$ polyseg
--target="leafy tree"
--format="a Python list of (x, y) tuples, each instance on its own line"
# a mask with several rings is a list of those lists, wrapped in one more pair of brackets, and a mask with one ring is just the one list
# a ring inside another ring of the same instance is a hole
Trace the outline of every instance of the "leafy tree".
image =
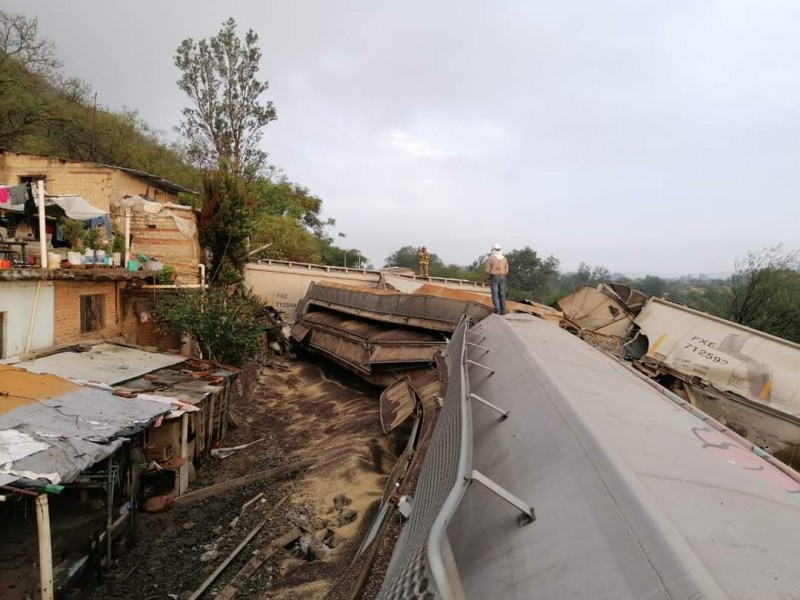
[(9, 147), (14, 147), (33, 133), (37, 127), (45, 118), (44, 111), (47, 88), (46, 83), (42, 77), (27, 72), (18, 61), (12, 59), (0, 60), (0, 146)]
[(519, 300), (524, 298), (536, 300), (545, 299), (551, 295), (558, 274), (559, 260), (553, 256), (541, 259), (536, 251), (527, 246), (521, 250), (514, 250), (506, 254), (509, 262), (509, 273), (507, 279), (508, 295), (510, 299)]
[(368, 268), (369, 262), (368, 258), (363, 255), (358, 249), (352, 248), (342, 248), (332, 245), (330, 245), (323, 249), (323, 258), (322, 263), (328, 265), (345, 266), (353, 268)]
[[(410, 269), (416, 272), (419, 266), (418, 254), (418, 248), (413, 246), (404, 246), (390, 254), (384, 261), (384, 267), (397, 267)], [(430, 253), (429, 266), (429, 271), (432, 276), (439, 276), (435, 274), (444, 269), (444, 264), (440, 257), (434, 253)]]
[(738, 323), (796, 342), (800, 342), (800, 253), (787, 251), (780, 246), (749, 253), (744, 258), (737, 260), (734, 274), (731, 278), (731, 289), (728, 307), (728, 318)]
[(95, 105), (94, 95), (89, 85), (78, 79), (65, 79), (56, 71), (44, 75), (27, 69), (23, 63), (0, 52), (0, 146), (17, 151), (59, 156), (70, 159), (97, 162), (136, 169), (152, 173), (193, 189), (199, 189), (202, 183), (199, 171), (186, 163), (176, 149), (165, 142), (160, 132), (155, 131), (139, 118), (136, 112), (128, 110), (116, 113)]
[[(318, 263), (322, 261), (322, 255), (318, 241), (299, 221), (284, 216), (267, 214), (259, 214), (254, 221), (254, 230), (251, 245), (255, 248), (265, 245), (269, 245), (262, 251), (258, 252), (258, 257), (309, 263)], [(336, 264), (329, 261), (327, 264)]]
[(249, 209), (247, 205), (246, 190), (243, 181), (233, 173), (223, 167), (219, 170), (207, 173), (204, 184), (204, 202), (200, 217), (200, 230), (201, 240), (211, 254), (210, 281), (219, 285), (236, 284), (242, 282), (244, 266), (248, 259), (248, 240), (254, 231)]
[(257, 79), (261, 55), (257, 34), (250, 29), (242, 39), (237, 34), (235, 21), (231, 18), (224, 22), (217, 36), (197, 42), (190, 38), (184, 39), (177, 50), (174, 63), (182, 72), (177, 86), (190, 97), (191, 105), (183, 110), (183, 120), (177, 130), (186, 138), (188, 156), (193, 163), (204, 168), (219, 167), (224, 163), (237, 175), (255, 176), (266, 164), (267, 154), (259, 148), (264, 128), (277, 117), (273, 102), (262, 103), (261, 98), (268, 88), (268, 82)]
[(190, 334), (195, 338), (205, 358), (240, 367), (248, 359), (257, 358), (267, 345), (263, 343), (266, 334), (269, 341), (279, 338), (279, 326), (268, 317), (265, 305), (255, 297), (239, 294), (228, 294), (224, 289), (213, 287), (207, 290), (178, 290), (174, 293), (158, 295), (153, 312), (166, 330), (179, 334)]
[(636, 281), (635, 289), (638, 289), (649, 296), (660, 297), (665, 296), (667, 289), (667, 281), (659, 277), (649, 275), (644, 278)]

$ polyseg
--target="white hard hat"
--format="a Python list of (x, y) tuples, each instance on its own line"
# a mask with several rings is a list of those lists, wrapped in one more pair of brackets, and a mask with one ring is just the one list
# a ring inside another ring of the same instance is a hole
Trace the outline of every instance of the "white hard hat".
[(498, 243), (496, 243), (492, 246), (492, 250), (501, 250), (501, 245)]

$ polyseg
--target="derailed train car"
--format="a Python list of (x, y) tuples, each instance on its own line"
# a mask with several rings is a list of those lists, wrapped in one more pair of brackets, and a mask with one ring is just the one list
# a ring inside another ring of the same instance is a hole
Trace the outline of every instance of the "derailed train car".
[(800, 345), (658, 298), (651, 298), (634, 320), (635, 329), (632, 335), (640, 338), (634, 346), (645, 352), (637, 357), (637, 365), (649, 375), (659, 380), (696, 406), (787, 463), (795, 466), (800, 465)]
[(790, 598), (796, 596), (800, 579), (800, 475), (626, 365), (564, 331), (528, 315), (491, 316), (472, 327), (465, 321), (454, 333), (447, 350), (449, 381), (442, 409), (427, 451), (408, 519), (397, 542), (379, 598), (448, 598), (741, 599)]
[(619, 284), (601, 284), (596, 287), (583, 286), (557, 303), (565, 315), (563, 325), (587, 341), (632, 362), (634, 366), (751, 441), (795, 468), (800, 467), (800, 345), (734, 323), (661, 298), (650, 298), (643, 302), (640, 296)]

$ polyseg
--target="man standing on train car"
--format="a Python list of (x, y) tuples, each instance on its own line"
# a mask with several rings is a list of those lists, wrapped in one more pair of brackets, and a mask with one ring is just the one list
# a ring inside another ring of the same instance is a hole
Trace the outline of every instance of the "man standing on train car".
[(419, 275), (425, 277), (429, 277), (429, 272), (430, 254), (427, 250), (426, 246), (422, 246), (418, 251), (417, 255), (419, 264)]
[(509, 268), (508, 260), (501, 252), (501, 247), (499, 243), (495, 243), (492, 247), (491, 252), (485, 263), (485, 271), (489, 276), (489, 280), (494, 311), (495, 314), (505, 314), (506, 310), (505, 297), (505, 281)]

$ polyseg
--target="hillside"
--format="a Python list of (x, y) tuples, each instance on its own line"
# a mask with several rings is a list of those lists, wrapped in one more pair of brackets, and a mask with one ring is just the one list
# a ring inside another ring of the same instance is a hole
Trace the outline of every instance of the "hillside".
[(149, 172), (192, 189), (200, 189), (201, 179), (199, 171), (183, 161), (177, 149), (170, 146), (161, 133), (152, 129), (132, 110), (119, 113), (95, 105), (95, 99), (88, 84), (74, 79), (65, 79), (55, 72), (45, 75), (29, 70), (21, 61), (0, 52), (0, 147), (20, 152), (27, 152), (126, 167)]

